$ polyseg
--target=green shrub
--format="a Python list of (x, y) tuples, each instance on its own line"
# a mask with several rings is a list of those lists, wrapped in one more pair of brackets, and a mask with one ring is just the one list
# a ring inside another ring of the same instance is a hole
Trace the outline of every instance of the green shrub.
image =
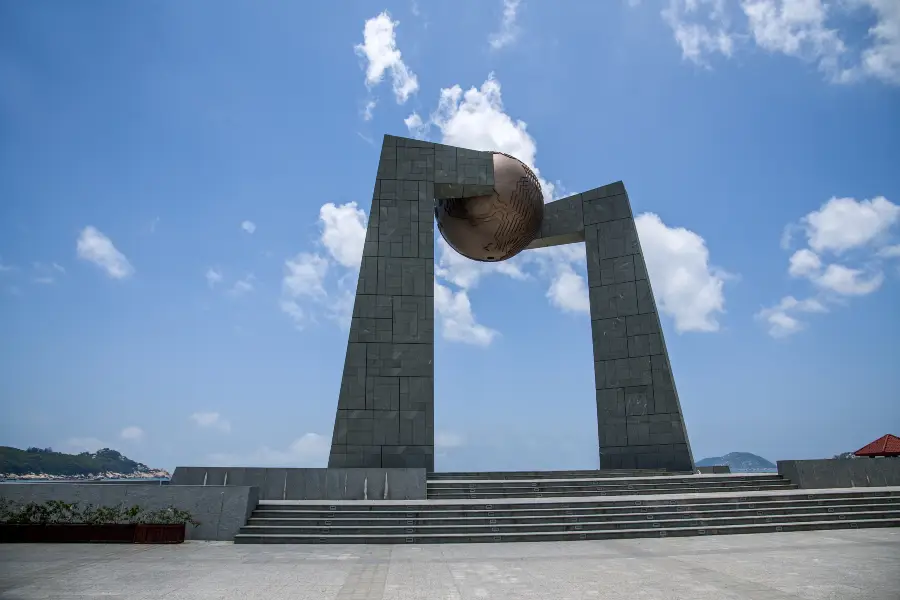
[(105, 524), (190, 524), (196, 526), (200, 524), (190, 513), (172, 506), (156, 510), (148, 511), (137, 505), (127, 507), (123, 504), (111, 506), (95, 506), (88, 504), (82, 507), (77, 503), (67, 503), (55, 500), (42, 503), (31, 502), (21, 505), (0, 497), (0, 523), (15, 524), (71, 524), (75, 523), (96, 525)]

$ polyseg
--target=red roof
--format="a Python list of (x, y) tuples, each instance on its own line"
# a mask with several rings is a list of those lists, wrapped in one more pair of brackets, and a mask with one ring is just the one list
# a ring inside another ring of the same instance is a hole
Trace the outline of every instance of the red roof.
[(900, 456), (900, 437), (891, 434), (887, 434), (865, 446), (854, 453), (857, 456)]

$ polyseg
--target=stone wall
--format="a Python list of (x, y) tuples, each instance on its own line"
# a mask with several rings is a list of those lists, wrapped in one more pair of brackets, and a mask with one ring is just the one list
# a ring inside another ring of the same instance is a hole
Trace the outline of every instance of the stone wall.
[(171, 486), (189, 485), (224, 486), (253, 486), (259, 489), (259, 500), (386, 500), (426, 499), (426, 470), (422, 468), (394, 469), (368, 468), (268, 468), (246, 467), (177, 467), (170, 482)]
[(189, 512), (201, 524), (195, 527), (187, 525), (187, 539), (231, 541), (241, 527), (245, 525), (258, 500), (257, 488), (247, 486), (210, 487), (196, 486), (154, 486), (128, 483), (101, 485), (90, 483), (11, 483), (0, 485), (0, 497), (19, 503), (35, 502), (40, 503), (53, 500), (97, 506), (136, 505), (148, 510), (155, 510), (172, 506)]
[(888, 458), (798, 460), (777, 461), (778, 473), (803, 489), (815, 489), (892, 486), (900, 486), (900, 457)]

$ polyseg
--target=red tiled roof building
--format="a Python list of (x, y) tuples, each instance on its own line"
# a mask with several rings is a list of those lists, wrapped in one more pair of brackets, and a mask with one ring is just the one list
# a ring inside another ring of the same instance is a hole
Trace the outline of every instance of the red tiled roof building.
[(858, 457), (893, 457), (900, 456), (900, 437), (890, 434), (886, 434), (855, 452), (854, 455)]

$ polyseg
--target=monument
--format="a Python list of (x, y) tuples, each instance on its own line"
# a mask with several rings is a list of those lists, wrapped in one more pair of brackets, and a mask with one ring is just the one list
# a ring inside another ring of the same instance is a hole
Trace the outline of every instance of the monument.
[(521, 161), (501, 153), (477, 151), (385, 135), (378, 166), (343, 371), (328, 466), (332, 468), (415, 467), (434, 471), (434, 222), (452, 249), (476, 261), (502, 261), (529, 249), (584, 242), (586, 252), (595, 374), (600, 469), (663, 469), (692, 472), (694, 465), (665, 343), (628, 196), (621, 181), (544, 204), (538, 179)]

